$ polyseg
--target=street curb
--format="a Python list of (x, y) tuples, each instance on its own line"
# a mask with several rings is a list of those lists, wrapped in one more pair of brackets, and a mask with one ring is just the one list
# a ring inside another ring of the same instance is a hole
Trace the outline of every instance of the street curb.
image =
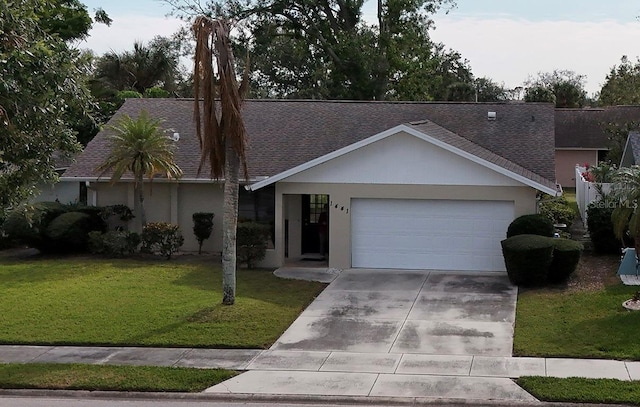
[(484, 400), (446, 399), (411, 397), (400, 398), (388, 397), (340, 396), (290, 395), (236, 394), (192, 393), (95, 391), (75, 390), (8, 389), (0, 389), (0, 397), (60, 398), (76, 399), (117, 400), (171, 400), (200, 401), (266, 403), (324, 403), (360, 405), (411, 406), (462, 406), (467, 405), (477, 407), (586, 407), (590, 406), (605, 407), (625, 407), (625, 405), (545, 402), (519, 402), (507, 400)]

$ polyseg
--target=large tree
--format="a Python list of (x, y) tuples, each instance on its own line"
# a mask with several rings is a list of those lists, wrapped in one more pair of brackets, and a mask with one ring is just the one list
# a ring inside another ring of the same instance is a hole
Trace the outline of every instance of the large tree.
[(338, 0), (244, 0), (207, 2), (208, 8), (203, 10), (196, 1), (164, 0), (175, 8), (177, 14), (188, 17), (194, 14), (226, 15), (243, 23), (236, 39), (236, 51), (242, 53), (249, 51), (252, 56), (252, 96), (301, 98), (379, 100), (388, 99), (445, 100), (450, 86), (457, 83), (471, 83), (472, 77), (467, 63), (459, 54), (431, 41), (428, 31), (434, 25), (429, 16), (444, 6), (453, 4), (453, 0), (377, 0), (376, 24), (369, 24), (363, 17), (363, 0), (348, 1)]
[(134, 213), (141, 228), (146, 225), (146, 214), (144, 208), (144, 176), (151, 182), (156, 175), (161, 175), (169, 179), (179, 178), (182, 174), (181, 169), (175, 163), (173, 154), (175, 146), (161, 127), (162, 120), (150, 117), (146, 111), (142, 111), (136, 119), (126, 115), (119, 119), (115, 125), (108, 127), (112, 133), (109, 137), (110, 147), (109, 153), (104, 160), (95, 170), (102, 176), (111, 171), (111, 182), (115, 183), (121, 179), (124, 174), (131, 173), (134, 178), (134, 194), (136, 198), (134, 202)]
[(599, 99), (599, 103), (606, 106), (617, 105), (636, 105), (640, 104), (640, 59), (633, 63), (625, 56), (623, 56), (619, 65), (613, 67), (607, 76), (600, 92)]
[(71, 107), (82, 112), (89, 108), (89, 96), (82, 79), (88, 68), (78, 51), (69, 47), (59, 35), (52, 35), (40, 25), (42, 16), (52, 4), (43, 0), (0, 1), (0, 93), (0, 217), (8, 210), (17, 206), (35, 193), (36, 185), (43, 182), (53, 182), (57, 180), (54, 161), (56, 156), (76, 153), (79, 148), (70, 118), (69, 111)]
[(223, 237), (222, 263), (223, 269), (223, 305), (233, 305), (235, 301), (236, 285), (236, 242), (239, 190), (239, 175), (241, 166), (247, 180), (248, 176), (245, 152), (246, 132), (241, 112), (248, 83), (246, 72), (242, 85), (237, 84), (234, 58), (230, 38), (230, 27), (225, 19), (216, 19), (200, 16), (194, 21), (193, 28), (196, 39), (194, 78), (194, 87), (195, 101), (194, 105), (196, 128), (201, 147), (200, 171), (205, 163), (209, 161), (212, 178), (224, 180)]
[(555, 102), (556, 107), (563, 108), (569, 108), (582, 107), (586, 100), (586, 92), (584, 88), (586, 77), (569, 70), (555, 70), (552, 72), (539, 72), (536, 77), (530, 77), (525, 83), (527, 90), (525, 94), (525, 101), (532, 102)]

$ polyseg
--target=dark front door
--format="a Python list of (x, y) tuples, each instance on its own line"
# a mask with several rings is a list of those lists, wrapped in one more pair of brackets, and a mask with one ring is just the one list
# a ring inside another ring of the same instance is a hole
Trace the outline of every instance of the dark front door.
[[(302, 195), (302, 247), (302, 253), (319, 253), (321, 249), (320, 237), (322, 231), (325, 237), (328, 229), (327, 218), (328, 195)], [(325, 224), (324, 229), (321, 223)], [(327, 251), (325, 246), (325, 252)]]

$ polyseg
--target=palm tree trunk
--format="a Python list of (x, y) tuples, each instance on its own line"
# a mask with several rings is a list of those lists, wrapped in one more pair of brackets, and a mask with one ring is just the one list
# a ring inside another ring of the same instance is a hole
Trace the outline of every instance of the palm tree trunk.
[(136, 203), (135, 214), (138, 218), (140, 222), (140, 232), (143, 229), (147, 222), (143, 204), (144, 200), (143, 173), (137, 175), (138, 178), (135, 186), (134, 187), (136, 198)]
[(232, 147), (229, 138), (227, 138), (225, 148), (226, 159), (225, 160), (225, 172), (223, 220), (223, 248), (222, 257), (223, 279), (223, 298), (222, 303), (225, 305), (233, 305), (235, 301), (236, 285), (236, 242), (238, 207), (239, 179), (240, 162), (239, 157)]

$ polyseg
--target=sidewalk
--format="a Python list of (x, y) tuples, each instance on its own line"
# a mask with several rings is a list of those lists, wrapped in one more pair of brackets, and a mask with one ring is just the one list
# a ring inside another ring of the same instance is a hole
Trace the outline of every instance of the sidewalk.
[(298, 351), (174, 348), (108, 347), (44, 346), (0, 346), (0, 363), (85, 363), (90, 364), (170, 366), (204, 368), (222, 368), (247, 372), (204, 391), (209, 393), (274, 395), (280, 394), (299, 395), (390, 397), (429, 397), (479, 399), (530, 401), (536, 400), (510, 380), (522, 376), (610, 378), (622, 380), (640, 380), (640, 362), (585, 359), (532, 358), (378, 353), (321, 352)]

